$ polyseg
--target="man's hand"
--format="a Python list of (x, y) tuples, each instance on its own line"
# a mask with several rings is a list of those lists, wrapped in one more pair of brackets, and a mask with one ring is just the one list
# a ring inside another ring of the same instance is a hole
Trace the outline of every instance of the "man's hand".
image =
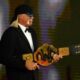
[(35, 62), (26, 60), (25, 65), (25, 67), (29, 70), (34, 70), (39, 69), (39, 65), (36, 63)]
[(54, 62), (58, 62), (61, 58), (63, 58), (61, 55), (55, 54), (54, 53), (53, 58)]

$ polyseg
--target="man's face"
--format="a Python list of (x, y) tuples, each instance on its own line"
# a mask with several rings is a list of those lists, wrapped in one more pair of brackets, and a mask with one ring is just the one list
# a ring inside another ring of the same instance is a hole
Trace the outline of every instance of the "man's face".
[(26, 14), (19, 14), (18, 17), (18, 22), (23, 25), (27, 27), (31, 26), (33, 22), (34, 17), (32, 16), (30, 16)]

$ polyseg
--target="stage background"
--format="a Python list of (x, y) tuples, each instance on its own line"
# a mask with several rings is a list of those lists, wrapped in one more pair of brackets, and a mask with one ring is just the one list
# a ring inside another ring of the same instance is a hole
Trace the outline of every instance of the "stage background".
[[(8, 28), (9, 24), (10, 21), (14, 12), (14, 9), (20, 4), (25, 3), (33, 8), (35, 19), (34, 18), (34, 23), (33, 25), (37, 33), (38, 37), (39, 45), (41, 45), (46, 42), (47, 43), (49, 43), (55, 45), (55, 47), (59, 48), (60, 47), (64, 47), (66, 46), (71, 47), (72, 45), (76, 45), (80, 44), (80, 1), (78, 0), (15, 0), (2, 0), (2, 1), (0, 0), (0, 39), (2, 35), (6, 28)], [(52, 69), (52, 72), (50, 72), (49, 77), (51, 78), (46, 80), (80, 80), (80, 66), (79, 59), (80, 61), (80, 56), (79, 54), (75, 54), (75, 52), (72, 52), (70, 56), (65, 57), (57, 63), (52, 65), (55, 66), (56, 69)], [(6, 80), (6, 70), (4, 65), (0, 64), (0, 80)], [(51, 77), (56, 74), (58, 76), (60, 77), (58, 78), (54, 78), (57, 76)], [(42, 78), (43, 80), (46, 79), (46, 75)], [(46, 71), (46, 69), (43, 70)], [(41, 77), (42, 73), (40, 76)], [(50, 76), (51, 75), (52, 74), (52, 76)]]

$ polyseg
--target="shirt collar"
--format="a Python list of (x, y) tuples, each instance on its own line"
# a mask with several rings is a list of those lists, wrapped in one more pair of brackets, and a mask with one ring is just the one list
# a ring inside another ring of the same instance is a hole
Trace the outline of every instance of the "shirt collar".
[(23, 26), (22, 24), (18, 23), (18, 24), (23, 32), (25, 31), (27, 27)]

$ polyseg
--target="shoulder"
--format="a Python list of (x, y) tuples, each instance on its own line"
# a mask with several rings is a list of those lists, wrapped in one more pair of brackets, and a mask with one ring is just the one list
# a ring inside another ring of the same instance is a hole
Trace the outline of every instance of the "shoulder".
[(13, 27), (10, 27), (6, 29), (3, 33), (2, 37), (4, 37), (7, 36), (5, 37), (11, 36), (15, 36), (17, 31), (17, 28)]
[(7, 28), (4, 32), (4, 34), (7, 33), (12, 33), (16, 32), (18, 28), (12, 27)]
[(15, 31), (19, 28), (12, 27), (10, 27), (6, 29), (5, 32), (10, 32)]

